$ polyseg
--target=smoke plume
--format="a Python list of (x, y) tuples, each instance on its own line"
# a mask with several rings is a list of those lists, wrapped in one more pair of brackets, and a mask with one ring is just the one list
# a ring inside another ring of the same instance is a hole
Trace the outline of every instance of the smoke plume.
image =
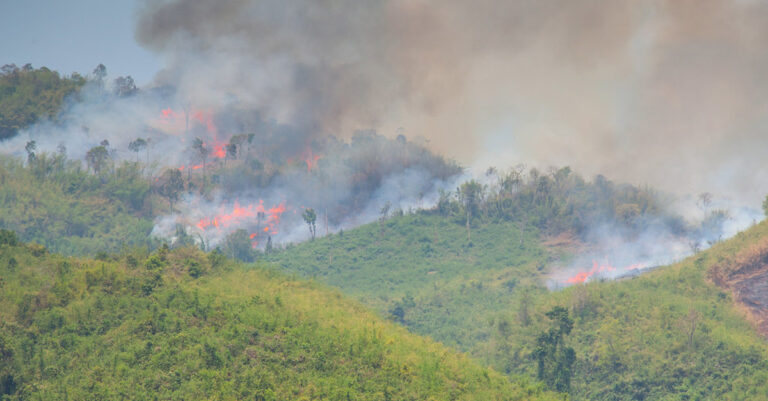
[(167, 66), (157, 77), (158, 82), (179, 87), (181, 96), (202, 107), (217, 107), (235, 99), (261, 111), (266, 118), (298, 125), (306, 135), (347, 135), (359, 128), (374, 128), (388, 136), (401, 127), (408, 136), (425, 136), (435, 150), (477, 166), (516, 164), (569, 165), (588, 174), (610, 171), (615, 178), (683, 193), (707, 190), (733, 194), (753, 206), (764, 193), (768, 172), (763, 162), (768, 136), (763, 133), (768, 93), (764, 76), (768, 60), (762, 48), (768, 37), (768, 4), (762, 1), (696, 0), (603, 1), (591, 0), (370, 1), (178, 0), (145, 3), (140, 10), (136, 34), (139, 43), (163, 56)]

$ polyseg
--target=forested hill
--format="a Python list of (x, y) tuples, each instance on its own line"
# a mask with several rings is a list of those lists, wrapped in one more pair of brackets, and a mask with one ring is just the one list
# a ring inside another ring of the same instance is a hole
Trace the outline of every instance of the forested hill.
[(170, 249), (163, 247), (151, 254), (138, 250), (94, 260), (50, 255), (43, 246), (20, 244), (12, 232), (0, 232), (0, 397), (4, 400), (49, 399), (150, 399), (367, 400), (562, 400), (564, 396), (543, 391), (541, 386), (527, 379), (509, 379), (427, 339), (413, 335), (397, 325), (381, 319), (338, 293), (309, 282), (290, 279), (262, 265), (242, 265), (226, 259), (218, 252), (206, 254), (195, 248)]
[(768, 259), (768, 221), (680, 262), (636, 277), (612, 281), (597, 280), (551, 292), (544, 286), (551, 264), (573, 251), (574, 240), (542, 242), (540, 230), (518, 221), (477, 220), (473, 223), (470, 244), (463, 219), (447, 218), (433, 212), (400, 215), (273, 253), (267, 256), (287, 269), (333, 285), (409, 328), (415, 333), (427, 335), (466, 352), (506, 373), (547, 379), (549, 373), (538, 368), (539, 341), (550, 331), (552, 308), (564, 307), (573, 321), (572, 331), (562, 341), (576, 353), (573, 365), (560, 370), (571, 377), (571, 396), (578, 400), (636, 400), (640, 399), (703, 400), (762, 400), (768, 392), (768, 344), (754, 329), (765, 322), (765, 312), (746, 315), (742, 303), (759, 302), (760, 281)]
[(70, 76), (60, 76), (58, 72), (50, 70), (45, 67), (37, 69), (28, 64), (21, 67), (11, 64), (6, 64), (0, 71), (0, 141), (15, 135), (17, 131), (41, 120), (55, 117), (59, 112), (66, 97), (75, 93), (86, 83), (86, 79), (77, 73)]

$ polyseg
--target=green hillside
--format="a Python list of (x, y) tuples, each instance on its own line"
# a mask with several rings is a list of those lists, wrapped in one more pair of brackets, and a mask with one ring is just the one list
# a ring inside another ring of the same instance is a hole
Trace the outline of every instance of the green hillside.
[(522, 288), (532, 292), (542, 290), (538, 280), (549, 256), (538, 240), (538, 230), (531, 226), (523, 231), (518, 223), (480, 224), (474, 229), (472, 245), (467, 244), (465, 228), (437, 214), (419, 213), (404, 215), (289, 247), (285, 251), (268, 254), (267, 258), (294, 272), (340, 288), (347, 294), (402, 323), (415, 332), (428, 335), (446, 344), (468, 351), (492, 333), (488, 323), (493, 314), (514, 306), (514, 295)]
[(407, 213), (397, 211), (388, 219), (389, 210), (385, 207), (379, 222), (304, 243), (267, 255), (267, 259), (275, 262), (287, 269), (338, 287), (417, 332), (466, 351), (472, 351), (492, 335), (490, 324), (497, 313), (516, 308), (522, 303), (527, 306), (534, 295), (546, 292), (542, 277), (550, 261), (570, 256), (566, 247), (545, 247), (542, 242), (545, 237), (557, 235), (572, 239), (571, 243), (580, 243), (580, 235), (588, 236), (588, 222), (599, 221), (613, 224), (618, 231), (631, 235), (641, 232), (650, 224), (660, 224), (678, 231), (686, 230), (679, 218), (670, 212), (662, 196), (649, 189), (613, 183), (600, 175), (588, 182), (566, 167), (545, 175), (533, 168), (526, 173), (521, 167), (502, 172), (490, 168), (486, 176), (488, 185), (472, 180), (463, 183), (455, 191), (442, 193), (435, 209)]
[(151, 254), (136, 250), (117, 257), (89, 260), (52, 255), (39, 245), (17, 244), (11, 232), (0, 232), (0, 358), (0, 398), (11, 400), (34, 399), (127, 399), (396, 400), (530, 400), (563, 399), (560, 395), (543, 392), (540, 385), (526, 379), (512, 381), (434, 342), (410, 334), (395, 324), (379, 319), (357, 303), (345, 300), (339, 293), (309, 282), (292, 279), (263, 266), (243, 265), (226, 260), (217, 252), (206, 254), (194, 248), (171, 250), (163, 247)]
[(0, 70), (0, 140), (14, 136), (18, 131), (38, 121), (53, 118), (59, 113), (66, 97), (77, 93), (86, 82), (85, 78), (76, 73), (71, 76), (60, 76), (58, 72), (52, 71), (45, 67), (35, 69), (28, 64), (20, 68), (13, 64), (6, 64)]
[[(578, 356), (574, 377), (574, 399), (628, 400), (641, 399), (699, 400), (761, 400), (768, 394), (768, 344), (747, 321), (743, 307), (735, 303), (730, 291), (717, 287), (708, 278), (714, 265), (768, 237), (768, 223), (764, 222), (729, 240), (674, 265), (651, 272), (637, 278), (612, 282), (595, 282), (540, 296), (536, 301), (536, 316), (540, 315), (552, 305), (564, 305), (570, 308), (576, 323), (570, 341)], [(519, 357), (537, 334), (540, 318), (535, 318), (529, 327), (520, 324), (517, 314), (510, 313), (501, 316), (495, 323), (498, 330), (494, 339), (483, 345), (488, 356), (498, 368), (517, 373), (525, 369), (525, 359)], [(508, 323), (514, 329), (501, 330)]]
[(521, 232), (519, 222), (478, 222), (472, 232), (472, 245), (468, 245), (462, 224), (428, 212), (397, 217), (292, 247), (269, 256), (289, 271), (294, 271), (338, 287), (413, 331), (457, 347), (504, 372), (537, 376), (534, 353), (538, 336), (548, 328), (545, 312), (558, 305), (567, 307), (574, 319), (574, 329), (565, 341), (576, 350), (577, 359), (573, 372), (572, 393), (575, 399), (625, 400), (642, 399), (760, 399), (760, 395), (768, 394), (768, 344), (754, 332), (728, 293), (707, 280), (709, 267), (761, 238), (768, 238), (768, 223), (763, 223), (683, 262), (635, 278), (612, 282), (595, 282), (550, 293), (543, 287), (543, 275), (548, 260), (565, 256), (564, 249), (543, 246), (535, 229)]
[(67, 159), (65, 155), (39, 153), (25, 166), (16, 158), (0, 156), (0, 228), (17, 231), (23, 241), (40, 243), (55, 252), (71, 255), (94, 255), (100, 252), (117, 252), (125, 246), (149, 244), (148, 236), (153, 227), (149, 180), (142, 167), (134, 163), (124, 163), (100, 175), (94, 175), (83, 169), (80, 161)]

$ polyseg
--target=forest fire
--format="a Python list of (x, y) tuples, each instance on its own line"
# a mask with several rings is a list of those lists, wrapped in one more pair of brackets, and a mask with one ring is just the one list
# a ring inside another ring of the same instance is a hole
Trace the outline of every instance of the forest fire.
[(582, 271), (566, 279), (565, 283), (570, 285), (575, 284), (581, 284), (587, 282), (592, 276), (603, 274), (608, 274), (618, 272), (624, 273), (629, 271), (641, 269), (645, 267), (645, 265), (640, 263), (634, 264), (624, 267), (617, 268), (607, 263), (601, 264), (594, 260), (592, 268), (587, 271)]
[(307, 172), (309, 172), (316, 166), (318, 161), (323, 156), (314, 154), (311, 148), (307, 148), (302, 154), (303, 159), (307, 165)]
[(203, 142), (209, 149), (209, 156), (216, 158), (222, 159), (226, 157), (225, 142), (219, 140), (219, 132), (218, 128), (214, 122), (213, 112), (197, 110), (193, 109), (188, 113), (184, 111), (178, 112), (170, 108), (161, 109), (162, 116), (160, 122), (163, 131), (172, 135), (183, 135), (186, 137), (190, 129), (190, 121), (194, 124), (203, 126), (211, 141)]
[[(226, 229), (236, 227), (247, 228), (256, 226), (255, 231), (249, 235), (251, 240), (255, 240), (261, 235), (273, 235), (277, 234), (281, 216), (286, 210), (285, 203), (266, 209), (263, 200), (259, 200), (259, 204), (250, 204), (242, 207), (236, 200), (231, 209), (221, 208), (221, 213), (215, 216), (211, 217), (202, 218), (195, 224), (198, 229), (205, 231), (215, 229)], [(254, 245), (258, 243), (254, 241)]]
[(220, 141), (215, 141), (213, 144), (213, 149), (211, 153), (211, 156), (213, 156), (217, 158), (225, 158), (226, 154), (224, 147), (224, 143), (218, 142)]
[(179, 169), (177, 170), (184, 171), (186, 167), (186, 169), (197, 170), (203, 168), (203, 164), (199, 164), (200, 165), (185, 166), (183, 165), (177, 168)]

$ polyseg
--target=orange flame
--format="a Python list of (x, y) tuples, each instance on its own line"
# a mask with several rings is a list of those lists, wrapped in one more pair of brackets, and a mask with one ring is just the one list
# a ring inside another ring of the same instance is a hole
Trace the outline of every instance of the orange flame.
[(302, 157), (307, 165), (307, 171), (310, 172), (313, 168), (317, 166), (317, 161), (323, 156), (314, 154), (311, 148), (307, 147), (307, 149), (302, 153)]
[[(578, 273), (571, 277), (565, 280), (566, 283), (571, 284), (579, 284), (584, 283), (596, 274), (601, 273), (616, 271), (618, 269), (608, 264), (599, 265), (597, 261), (593, 261), (593, 267), (587, 271), (583, 271)], [(633, 264), (619, 270), (626, 271), (640, 269), (644, 267), (644, 264), (639, 263), (637, 264)]]
[[(241, 206), (236, 200), (231, 210), (221, 210), (221, 213), (213, 217), (205, 218), (200, 219), (196, 225), (199, 229), (203, 230), (225, 228), (232, 226), (238, 226), (260, 224), (264, 224), (262, 232), (272, 235), (277, 234), (281, 215), (286, 211), (286, 206), (282, 203), (269, 209), (265, 209), (262, 199), (258, 204), (250, 204), (246, 206)], [(252, 240), (258, 237), (262, 233), (256, 232), (249, 235)]]
[(186, 169), (184, 168), (188, 168), (192, 170), (197, 170), (203, 168), (203, 165), (201, 164), (198, 165), (188, 166), (181, 165), (183, 166), (178, 167), (178, 170), (183, 171)]
[[(212, 111), (205, 111), (192, 109), (189, 114), (190, 120), (199, 124), (205, 126), (206, 131), (212, 139), (211, 143), (205, 143), (211, 147), (210, 156), (217, 158), (224, 158), (226, 155), (225, 146), (225, 142), (219, 140), (219, 132), (217, 127), (214, 122)], [(163, 126), (163, 131), (175, 135), (179, 135), (184, 133), (186, 125), (187, 115), (185, 111), (177, 112), (170, 108), (161, 109), (162, 116), (158, 122)]]
[(217, 158), (223, 158), (227, 155), (226, 154), (224, 147), (225, 145), (216, 141), (217, 142), (213, 144), (213, 150), (211, 153), (211, 155)]

